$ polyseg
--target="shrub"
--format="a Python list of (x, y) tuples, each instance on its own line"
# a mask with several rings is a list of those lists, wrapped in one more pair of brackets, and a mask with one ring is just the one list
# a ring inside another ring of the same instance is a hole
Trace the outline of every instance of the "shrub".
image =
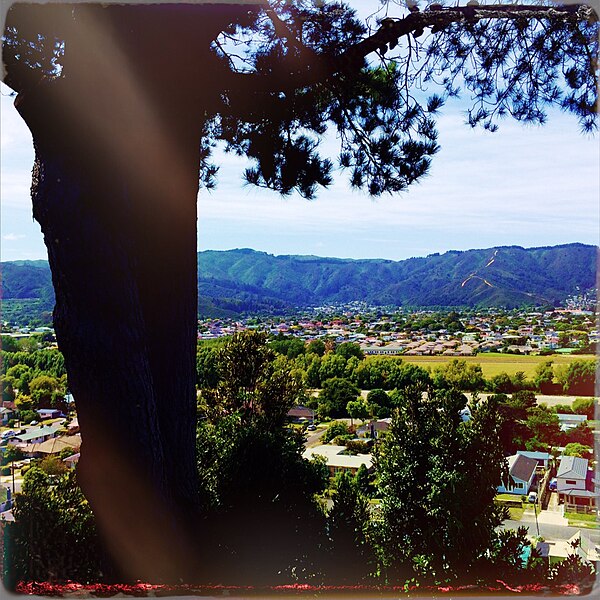
[(348, 435), (350, 433), (348, 426), (345, 422), (341, 421), (335, 421), (329, 425), (324, 434), (322, 439), (323, 443), (328, 443), (336, 438), (340, 436)]

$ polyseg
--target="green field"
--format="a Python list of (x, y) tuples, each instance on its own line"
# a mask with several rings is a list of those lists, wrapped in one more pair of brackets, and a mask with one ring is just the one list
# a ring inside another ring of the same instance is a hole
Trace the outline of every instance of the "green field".
[(510, 376), (522, 370), (529, 379), (534, 375), (536, 367), (541, 363), (549, 360), (553, 361), (555, 367), (561, 365), (568, 364), (576, 360), (589, 360), (596, 357), (592, 355), (566, 355), (534, 356), (491, 353), (484, 353), (476, 356), (468, 357), (434, 356), (401, 356), (404, 361), (426, 368), (432, 369), (437, 366), (445, 364), (456, 358), (480, 365), (485, 379), (506, 371)]

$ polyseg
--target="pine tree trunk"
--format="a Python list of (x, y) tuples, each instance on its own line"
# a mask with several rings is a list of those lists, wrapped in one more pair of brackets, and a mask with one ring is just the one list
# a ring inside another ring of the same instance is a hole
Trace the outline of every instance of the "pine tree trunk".
[[(144, 174), (108, 164), (92, 166), (72, 157), (74, 149), (36, 139), (36, 161), (32, 191), (35, 218), (40, 222), (48, 250), (56, 298), (54, 320), (58, 343), (63, 353), (81, 427), (83, 445), (78, 477), (108, 542), (121, 566), (134, 577), (175, 578), (186, 570), (185, 563), (195, 553), (185, 540), (198, 496), (195, 457), (195, 369), (197, 290), (196, 275), (196, 203), (198, 158), (197, 144), (179, 144), (179, 161), (185, 156), (189, 181), (166, 184), (172, 174), (149, 159)], [(178, 553), (163, 540), (176, 538), (186, 552)], [(147, 140), (140, 136), (140, 155)]]
[(36, 153), (32, 191), (35, 218), (41, 225), (48, 252), (56, 298), (55, 331), (62, 351), (81, 426), (82, 446), (78, 478), (95, 514), (101, 532), (125, 576), (150, 580), (200, 579), (195, 526), (198, 482), (195, 454), (195, 365), (197, 312), (196, 198), (198, 189), (200, 137), (204, 121), (220, 104), (218, 81), (224, 67), (208, 48), (222, 28), (248, 14), (248, 5), (185, 5), (111, 6), (89, 5), (43, 8), (21, 5), (9, 15), (16, 27), (40, 29), (65, 40), (61, 76), (53, 79), (41, 77), (21, 90), (14, 103), (32, 132)]
[[(199, 159), (199, 129), (177, 111), (172, 119), (167, 112), (156, 123), (148, 122), (147, 107), (123, 106), (107, 93), (97, 98), (74, 93), (72, 82), (42, 82), (38, 97), (19, 97), (17, 105), (33, 132), (36, 152), (32, 192), (35, 219), (41, 224), (53, 278), (56, 300), (54, 318), (57, 340), (62, 350), (82, 432), (82, 446), (78, 477), (110, 551), (124, 576), (155, 581), (197, 577), (193, 522), (197, 499), (197, 478), (195, 456), (195, 357), (197, 324), (196, 211)], [(64, 99), (77, 98), (71, 107)]]

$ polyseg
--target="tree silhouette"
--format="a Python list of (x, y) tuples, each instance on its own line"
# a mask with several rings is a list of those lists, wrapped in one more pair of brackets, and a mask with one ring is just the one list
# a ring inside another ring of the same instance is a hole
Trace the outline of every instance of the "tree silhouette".
[[(422, 12), (414, 9), (398, 18), (387, 17), (370, 29), (343, 3), (318, 0), (264, 0), (255, 4), (116, 5), (110, 4), (12, 4), (6, 18), (3, 41), (4, 82), (17, 93), (15, 105), (32, 132), (36, 154), (32, 187), (33, 213), (45, 236), (56, 296), (54, 324), (77, 406), (84, 441), (78, 477), (114, 556), (136, 577), (176, 579), (194, 568), (195, 533), (190, 524), (197, 511), (198, 485), (194, 452), (196, 401), (195, 389), (196, 313), (196, 200), (199, 182), (213, 187), (218, 168), (209, 161), (214, 143), (253, 160), (244, 177), (249, 183), (310, 198), (332, 181), (334, 162), (318, 154), (319, 139), (329, 129), (337, 130), (340, 142), (339, 167), (349, 173), (351, 184), (373, 195), (402, 191), (425, 174), (438, 147), (434, 116), (446, 98), (464, 90), (474, 98), (469, 122), (493, 129), (504, 114), (526, 122), (544, 122), (546, 105), (555, 104), (576, 115), (585, 131), (595, 127), (597, 31), (596, 14), (587, 6), (430, 6)], [(181, 541), (175, 546), (162, 543), (171, 536)]]

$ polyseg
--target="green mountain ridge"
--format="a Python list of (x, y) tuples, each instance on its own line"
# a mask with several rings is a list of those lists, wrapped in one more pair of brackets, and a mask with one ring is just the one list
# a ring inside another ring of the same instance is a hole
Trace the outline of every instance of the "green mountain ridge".
[[(386, 259), (346, 259), (305, 255), (274, 255), (246, 248), (224, 251), (204, 251), (198, 253), (199, 316), (234, 317), (246, 313), (285, 313), (295, 308), (356, 301), (364, 301), (372, 305), (410, 306), (416, 308), (447, 306), (516, 308), (521, 306), (547, 304), (560, 305), (568, 296), (595, 288), (596, 280), (597, 247), (578, 243), (532, 248), (510, 246), (462, 251), (451, 250), (443, 253), (397, 261)], [(5, 301), (34, 299), (47, 309), (53, 302), (50, 272), (45, 261), (17, 261), (2, 263), (3, 297)]]

